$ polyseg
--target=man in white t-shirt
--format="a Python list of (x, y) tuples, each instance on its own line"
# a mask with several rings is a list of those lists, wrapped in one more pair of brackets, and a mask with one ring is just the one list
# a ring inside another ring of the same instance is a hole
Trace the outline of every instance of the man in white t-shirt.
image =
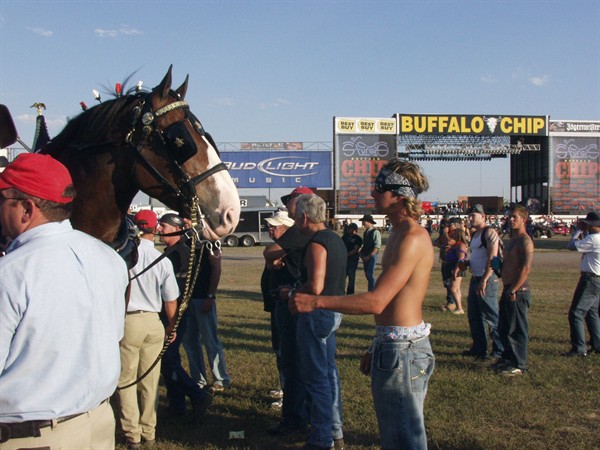
[[(141, 242), (138, 248), (139, 256), (138, 262), (131, 271), (131, 291), (125, 321), (125, 333), (120, 345), (121, 355), (121, 372), (118, 386), (123, 387), (133, 383), (140, 374), (144, 374), (154, 362), (163, 348), (165, 337), (172, 331), (177, 310), (177, 300), (180, 293), (171, 261), (166, 257), (143, 273), (144, 269), (152, 264), (161, 254), (154, 246), (154, 238), (158, 222), (156, 214), (149, 210), (142, 210), (135, 215), (135, 223), (142, 232)], [(155, 442), (156, 418), (156, 409), (158, 397), (158, 383), (160, 375), (160, 362), (138, 383), (117, 391), (121, 426), (125, 436), (127, 447), (134, 449), (141, 448), (143, 439), (148, 447)], [(169, 324), (166, 331), (159, 316), (163, 301), (166, 315)]]
[(488, 337), (487, 326), (492, 344), (492, 356), (498, 358), (502, 356), (503, 348), (498, 332), (499, 309), (498, 300), (499, 281), (493, 270), (491, 262), (498, 254), (500, 240), (494, 229), (487, 226), (485, 213), (482, 205), (476, 204), (468, 210), (470, 224), (475, 230), (470, 243), (471, 256), (470, 265), (472, 276), (470, 281), (468, 297), (468, 318), (472, 340), (472, 346), (462, 354), (466, 356), (473, 356), (479, 359), (488, 359)]

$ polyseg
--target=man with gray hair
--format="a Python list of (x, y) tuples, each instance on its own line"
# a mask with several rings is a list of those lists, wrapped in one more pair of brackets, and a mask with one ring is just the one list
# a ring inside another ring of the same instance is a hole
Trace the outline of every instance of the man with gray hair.
[[(336, 332), (341, 322), (341, 314), (333, 311), (319, 310), (298, 315), (297, 330), (298, 354), (300, 366), (300, 375), (305, 384), (311, 401), (310, 412), (310, 432), (305, 449), (329, 449), (335, 445), (338, 449), (343, 447), (342, 417), (341, 410), (341, 388), (338, 371), (335, 363), (336, 343)], [(324, 200), (317, 196), (304, 194), (298, 197), (294, 216), (295, 226), (310, 239), (305, 249), (301, 267), (300, 286), (282, 294), (290, 298), (295, 291), (316, 295), (345, 295), (346, 263), (346, 248), (340, 236), (325, 227), (326, 207)]]

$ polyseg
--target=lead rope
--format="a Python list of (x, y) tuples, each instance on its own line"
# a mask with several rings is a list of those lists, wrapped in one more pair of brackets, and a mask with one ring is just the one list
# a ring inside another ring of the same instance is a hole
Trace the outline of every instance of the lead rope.
[[(197, 262), (194, 267), (196, 244), (199, 238), (197, 228), (197, 213), (199, 209), (199, 199), (195, 195), (192, 201), (191, 216), (192, 228), (193, 232), (191, 238), (191, 247), (189, 259), (184, 293), (181, 304), (179, 305), (176, 319), (172, 330), (166, 338), (165, 342), (161, 351), (151, 366), (141, 375), (134, 381), (124, 386), (117, 387), (117, 390), (125, 389), (135, 385), (147, 376), (156, 366), (160, 361), (169, 346), (174, 335), (175, 335), (182, 317), (188, 306), (190, 301), (192, 292), (197, 280), (200, 271), (203, 252), (206, 245), (209, 249), (212, 254), (212, 244), (209, 242), (202, 243), (198, 257)], [(218, 250), (219, 245), (215, 245)]]

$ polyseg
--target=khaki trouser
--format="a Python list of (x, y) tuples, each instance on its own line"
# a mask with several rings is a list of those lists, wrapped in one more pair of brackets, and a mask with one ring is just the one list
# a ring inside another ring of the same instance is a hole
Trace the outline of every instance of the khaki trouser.
[(23, 448), (30, 449), (91, 450), (106, 450), (115, 448), (115, 419), (109, 403), (104, 401), (101, 405), (72, 419), (47, 427), (39, 429), (42, 436), (7, 440), (7, 442), (0, 444), (0, 450), (15, 450)]
[[(162, 349), (164, 342), (164, 328), (157, 313), (143, 313), (126, 315), (124, 336), (120, 344), (121, 364), (121, 371), (119, 381), (119, 386), (124, 386), (131, 383), (151, 366)], [(158, 385), (160, 374), (160, 363), (141, 381), (135, 385), (117, 392), (119, 403), (119, 416), (122, 429), (128, 441), (133, 442), (141, 442), (142, 437), (146, 440), (155, 440), (156, 414), (158, 399)]]

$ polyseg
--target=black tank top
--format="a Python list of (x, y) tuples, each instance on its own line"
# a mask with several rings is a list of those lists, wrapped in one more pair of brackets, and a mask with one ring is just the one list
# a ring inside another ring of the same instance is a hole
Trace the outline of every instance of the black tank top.
[[(316, 233), (309, 242), (309, 244), (313, 242), (323, 246), (327, 252), (326, 273), (325, 278), (324, 289), (320, 295), (345, 295), (345, 289), (347, 253), (345, 245), (342, 240), (337, 234), (330, 230), (326, 229)], [(301, 279), (303, 283), (307, 281), (307, 274), (306, 269), (303, 264), (302, 268)]]

